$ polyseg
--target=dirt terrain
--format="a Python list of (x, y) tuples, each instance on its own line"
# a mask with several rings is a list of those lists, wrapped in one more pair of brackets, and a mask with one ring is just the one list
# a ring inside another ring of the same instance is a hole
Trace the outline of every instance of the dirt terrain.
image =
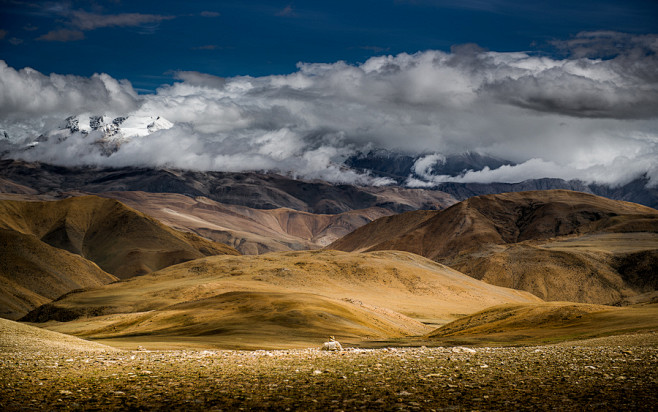
[(274, 351), (200, 351), (196, 350), (160, 351), (120, 351), (76, 344), (69, 349), (54, 346), (33, 348), (23, 334), (7, 335), (5, 327), (0, 343), (0, 409), (7, 411), (64, 409), (83, 410), (322, 410), (534, 410), (585, 411), (654, 410), (658, 402), (658, 378), (655, 367), (658, 362), (658, 333), (596, 339), (549, 346), (517, 347), (437, 347), (364, 349), (348, 348), (341, 352), (320, 351), (316, 348)]

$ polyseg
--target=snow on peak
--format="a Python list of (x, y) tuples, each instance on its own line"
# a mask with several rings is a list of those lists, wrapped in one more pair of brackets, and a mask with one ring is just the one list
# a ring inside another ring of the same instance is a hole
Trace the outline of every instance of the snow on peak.
[(60, 142), (75, 134), (80, 134), (99, 146), (104, 154), (109, 155), (117, 150), (120, 145), (135, 138), (144, 137), (161, 130), (167, 130), (175, 125), (171, 122), (159, 116), (137, 116), (115, 117), (104, 115), (96, 115), (85, 114), (67, 117), (58, 128), (40, 136), (32, 145), (36, 145), (40, 142), (52, 139)]

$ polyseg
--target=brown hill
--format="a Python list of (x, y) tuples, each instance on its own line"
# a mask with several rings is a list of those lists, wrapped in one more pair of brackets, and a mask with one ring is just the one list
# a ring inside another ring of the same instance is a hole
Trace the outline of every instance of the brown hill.
[[(525, 192), (483, 196), (469, 199), (443, 211), (431, 212), (411, 212), (374, 221), (332, 244), (328, 248), (348, 251), (401, 250), (412, 252), (439, 261), (476, 278), (497, 285), (527, 290), (547, 300), (569, 300), (594, 303), (615, 303), (634, 295), (650, 292), (658, 287), (655, 271), (649, 270), (657, 266), (653, 250), (658, 250), (658, 211), (642, 206), (581, 193), (561, 191)], [(577, 244), (572, 240), (588, 234), (600, 234), (590, 238), (591, 245)], [(556, 248), (550, 243), (554, 238), (571, 240)], [(627, 234), (613, 242), (605, 237), (615, 233)], [(644, 253), (636, 259), (625, 257), (634, 253)]]
[(493, 307), (457, 320), (441, 327), (427, 335), (428, 340), (445, 344), (541, 344), (631, 333), (654, 331), (658, 331), (658, 304), (638, 305), (621, 308), (599, 305), (565, 302), (547, 302), (536, 304), (510, 304)]
[[(48, 326), (62, 332), (94, 338), (124, 338), (128, 335), (139, 335), (143, 341), (168, 340), (175, 334), (178, 340), (204, 341), (226, 347), (257, 345), (257, 335), (250, 322), (260, 318), (275, 342), (318, 342), (314, 326), (323, 337), (329, 334), (353, 341), (357, 337), (389, 338), (428, 332), (431, 324), (439, 325), (464, 315), (499, 303), (540, 301), (528, 293), (489, 285), (416, 255), (399, 252), (381, 252), (354, 254), (332, 251), (274, 253), (260, 256), (214, 256), (177, 265), (153, 273), (94, 289), (71, 294), (31, 312), (24, 320), (41, 322), (51, 320), (69, 321)], [(234, 320), (224, 323), (225, 316)]]
[(116, 277), (105, 272), (93, 263), (75, 254), (51, 246), (39, 240), (35, 236), (5, 229), (0, 229), (0, 286), (0, 317), (11, 319), (17, 319), (23, 316), (33, 309), (54, 299), (71, 290), (99, 286), (115, 281)]
[(393, 213), (387, 209), (377, 207), (334, 214), (317, 214), (285, 208), (269, 209), (255, 209), (244, 206), (223, 204), (205, 197), (194, 198), (178, 194), (137, 192), (105, 192), (101, 196), (116, 199), (129, 206), (146, 214), (175, 229), (193, 232), (206, 238), (232, 246), (244, 254), (261, 254), (266, 252), (317, 249), (326, 245), (375, 219)]
[(67, 354), (71, 352), (116, 352), (115, 348), (97, 343), (88, 341), (75, 337), (16, 322), (0, 318), (0, 353), (5, 354), (14, 352), (18, 352), (24, 354), (27, 352), (35, 352), (57, 354)]
[(0, 228), (34, 236), (48, 245), (74, 253), (94, 262), (104, 270), (120, 278), (125, 278), (150, 272), (174, 264), (210, 255), (221, 254), (239, 254), (234, 249), (222, 244), (212, 242), (195, 235), (174, 230), (145, 215), (114, 200), (90, 196), (85, 196), (50, 202), (40, 202), (0, 201)]

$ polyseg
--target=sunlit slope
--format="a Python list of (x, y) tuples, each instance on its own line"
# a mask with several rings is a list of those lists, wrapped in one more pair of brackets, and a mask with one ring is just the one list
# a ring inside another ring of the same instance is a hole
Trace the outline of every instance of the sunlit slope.
[(78, 255), (51, 246), (41, 241), (34, 236), (0, 228), (0, 288), (0, 317), (11, 319), (18, 319), (37, 307), (54, 299), (69, 291), (76, 289), (100, 286), (118, 280), (115, 276), (107, 273), (91, 262)]
[(95, 339), (101, 339), (116, 346), (131, 347), (142, 345), (160, 347), (175, 347), (181, 345), (210, 346), (245, 349), (269, 349), (316, 346), (333, 336), (343, 342), (359, 342), (365, 339), (384, 339), (399, 338), (426, 333), (432, 328), (396, 312), (352, 301), (338, 300), (315, 294), (291, 292), (240, 292), (223, 293), (209, 298), (174, 305), (157, 310), (137, 313), (110, 315), (59, 324), (44, 325), (67, 333)]
[(427, 335), (427, 339), (447, 343), (483, 343), (526, 344), (555, 342), (604, 336), (618, 335), (639, 332), (658, 331), (658, 304), (628, 306), (620, 308), (608, 306), (565, 302), (546, 302), (537, 304), (510, 304), (493, 307), (447, 324)]
[[(296, 339), (315, 332), (306, 329), (313, 328), (336, 335), (387, 338), (428, 332), (431, 327), (422, 325), (418, 321), (438, 325), (496, 304), (540, 301), (536, 297), (524, 292), (489, 285), (419, 256), (401, 252), (381, 252), (355, 254), (333, 251), (300, 252), (275, 253), (259, 256), (214, 256), (177, 265), (149, 274), (91, 290), (74, 293), (32, 312), (25, 320), (42, 322), (50, 320), (75, 321), (59, 325), (62, 331), (94, 337), (97, 329), (101, 337), (150, 334), (186, 335), (191, 327), (195, 336), (230, 335), (261, 318), (265, 321), (275, 314), (274, 307), (287, 307), (295, 313), (287, 318), (307, 327), (291, 328), (284, 315), (277, 327), (282, 339)], [(167, 328), (171, 313), (183, 313), (194, 317), (203, 311), (212, 322), (201, 320)], [(241, 311), (231, 302), (242, 295), (247, 303)], [(346, 334), (346, 322), (363, 325)], [(238, 320), (221, 328), (216, 322), (223, 323), (227, 316)], [(140, 319), (157, 320), (155, 329)], [(101, 316), (97, 318), (85, 319), (89, 316)], [(324, 326), (316, 325), (321, 320)]]
[(391, 249), (409, 251), (441, 262), (466, 274), (493, 284), (525, 290), (547, 300), (566, 300), (594, 303), (616, 303), (637, 295), (650, 293), (658, 288), (656, 277), (658, 242), (658, 211), (647, 207), (576, 192), (556, 190), (481, 196), (469, 199), (443, 211), (433, 212), (414, 212), (379, 219), (357, 230), (329, 246), (329, 248), (350, 251)]
[(0, 201), (0, 228), (28, 235), (32, 235), (51, 246), (74, 253), (94, 262), (104, 270), (121, 278), (147, 273), (174, 264), (210, 255), (223, 254), (239, 254), (234, 249), (222, 244), (209, 241), (193, 234), (176, 231), (141, 213), (129, 208), (117, 201), (93, 196), (83, 196), (58, 201), (40, 202)]
[(20, 323), (0, 318), (0, 353), (24, 352), (45, 352), (52, 353), (78, 351), (86, 352), (111, 351), (116, 351), (114, 348), (97, 343), (88, 341), (75, 337)]
[(618, 304), (642, 295), (649, 296), (658, 289), (658, 233), (602, 233), (545, 242), (526, 242), (483, 249), (476, 253), (466, 253), (444, 261), (448, 264), (476, 278), (489, 283), (529, 291), (545, 300), (554, 301), (564, 300), (568, 301), (610, 304)]
[(239, 205), (222, 204), (206, 197), (191, 197), (173, 193), (151, 193), (135, 191), (131, 192), (105, 192), (101, 196), (113, 198), (160, 221), (176, 229), (193, 232), (205, 237), (231, 246), (246, 254), (260, 254), (273, 251), (282, 251), (316, 249), (324, 246), (377, 218), (392, 214), (390, 210), (378, 207), (373, 207), (334, 214), (321, 214), (295, 210), (289, 208), (257, 209)]

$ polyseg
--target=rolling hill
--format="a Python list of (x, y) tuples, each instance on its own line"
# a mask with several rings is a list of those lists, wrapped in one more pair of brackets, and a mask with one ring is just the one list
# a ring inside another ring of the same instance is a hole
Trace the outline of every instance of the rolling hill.
[(536, 302), (540, 300), (528, 293), (489, 285), (416, 255), (399, 252), (380, 252), (357, 254), (329, 251), (273, 253), (259, 256), (213, 256), (169, 267), (160, 271), (97, 288), (70, 294), (31, 312), (23, 319), (30, 322), (67, 321), (45, 325), (58, 331), (96, 339), (124, 339), (149, 341), (168, 340), (173, 335), (179, 340), (210, 343), (227, 347), (258, 345), (260, 331), (248, 325), (256, 324), (269, 335), (273, 345), (317, 343), (331, 334), (351, 342), (368, 338), (385, 339), (430, 332), (432, 325), (440, 325), (464, 315), (496, 304), (516, 302)]
[(115, 276), (105, 272), (95, 264), (75, 254), (51, 246), (41, 241), (36, 236), (0, 228), (0, 317), (15, 320), (25, 315), (31, 310), (56, 298), (67, 292), (77, 289), (100, 286), (118, 280)]
[(581, 302), (611, 304), (623, 301), (629, 297), (652, 292), (658, 288), (656, 251), (658, 247), (658, 211), (647, 207), (581, 193), (560, 190), (556, 191), (522, 192), (482, 196), (469, 199), (442, 211), (426, 212), (416, 211), (379, 219), (358, 229), (327, 247), (331, 249), (347, 251), (399, 250), (415, 253), (443, 263), (466, 274), (493, 284), (525, 290), (547, 300), (568, 300)]
[(390, 210), (378, 207), (349, 211), (337, 214), (318, 214), (294, 210), (289, 208), (257, 209), (238, 205), (222, 204), (206, 197), (191, 197), (170, 193), (151, 193), (135, 191), (131, 192), (107, 192), (99, 195), (115, 199), (131, 207), (157, 219), (161, 222), (176, 229), (195, 233), (206, 238), (232, 246), (244, 254), (260, 254), (269, 252), (314, 249), (321, 248), (347, 234), (353, 230), (377, 218), (392, 214)]
[(174, 230), (141, 213), (129, 208), (114, 200), (88, 196), (48, 202), (0, 201), (0, 311), (0, 316), (11, 319), (20, 318), (34, 308), (73, 290), (101, 286), (125, 278), (147, 273), (174, 264), (214, 254), (239, 254), (235, 249), (199, 237), (195, 235)]
[(55, 332), (9, 320), (0, 318), (0, 353), (5, 354), (16, 352), (23, 354), (27, 352), (36, 352), (53, 354), (58, 355), (69, 354), (72, 352), (81, 352), (85, 353), (94, 352), (117, 352), (116, 348), (85, 340), (68, 335)]
[(537, 304), (511, 304), (495, 306), (455, 321), (441, 327), (426, 336), (427, 340), (447, 344), (502, 344), (523, 345), (551, 343), (642, 332), (655, 332), (658, 328), (658, 304), (629, 306), (621, 308), (608, 306), (567, 302), (546, 302)]
[(174, 264), (210, 255), (221, 254), (239, 254), (234, 249), (222, 244), (209, 241), (193, 234), (176, 231), (141, 213), (125, 206), (118, 201), (91, 196), (85, 196), (50, 202), (0, 201), (0, 228), (32, 236), (51, 246), (77, 254), (95, 263), (104, 270), (120, 278), (124, 278), (147, 273)]

